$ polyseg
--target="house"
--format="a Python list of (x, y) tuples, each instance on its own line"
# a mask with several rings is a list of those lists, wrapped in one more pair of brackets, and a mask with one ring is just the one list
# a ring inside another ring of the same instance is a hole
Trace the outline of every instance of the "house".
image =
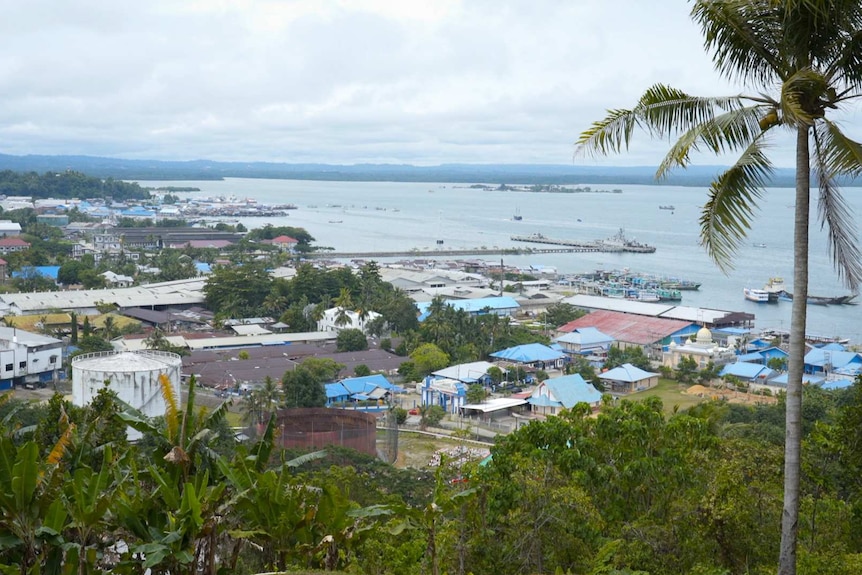
[(374, 405), (365, 404), (365, 408), (386, 407), (385, 402), (392, 394), (404, 392), (402, 388), (393, 384), (381, 374), (343, 379), (338, 382), (325, 384), (327, 400), (326, 407), (333, 407), (340, 403), (343, 407), (353, 403), (355, 408), (356, 402), (373, 402)]
[(766, 366), (771, 360), (775, 358), (786, 361), (788, 358), (788, 353), (780, 348), (776, 347), (764, 347), (766, 348), (757, 349), (737, 356), (737, 361), (739, 362), (758, 363)]
[[(504, 316), (511, 316), (519, 310), (520, 306), (514, 298), (507, 296), (484, 297), (483, 298), (454, 300), (450, 299), (444, 300), (444, 304), (458, 311), (465, 311), (471, 315), (475, 315), (494, 314)], [(417, 306), (419, 310), (419, 322), (424, 321), (430, 313), (430, 308), (433, 302), (418, 302)]]
[(570, 358), (574, 356), (596, 356), (601, 358), (605, 358), (610, 347), (614, 343), (614, 339), (610, 336), (600, 331), (594, 327), (579, 327), (552, 340), (559, 345), (562, 351), (566, 353)]
[(719, 373), (719, 377), (726, 377), (731, 376), (736, 378), (743, 382), (749, 383), (754, 382), (758, 382), (762, 383), (775, 375), (774, 371), (762, 364), (742, 361), (725, 364)]
[(345, 329), (358, 329), (366, 333), (368, 324), (380, 316), (378, 312), (370, 311), (363, 317), (360, 313), (353, 310), (344, 310), (340, 307), (334, 307), (324, 311), (323, 316), (317, 323), (317, 327), (318, 331), (325, 331), (338, 332)]
[(9, 253), (23, 251), (30, 248), (31, 244), (18, 237), (3, 237), (0, 241), (0, 253)]
[(9, 236), (18, 236), (21, 232), (21, 227), (19, 223), (8, 220), (0, 220), (0, 236), (8, 237)]
[(278, 247), (281, 251), (292, 252), (299, 242), (297, 239), (285, 235), (281, 235), (274, 238), (270, 240), (265, 240), (260, 243), (267, 243), (272, 245)]
[(521, 365), (525, 367), (544, 370), (551, 369), (561, 369), (565, 360), (565, 354), (561, 351), (552, 348), (538, 343), (534, 343), (516, 346), (489, 354), (493, 358)]
[(486, 385), (490, 382), (489, 369), (495, 367), (494, 364), (484, 361), (477, 361), (453, 366), (432, 372), (435, 377), (445, 379), (451, 379), (459, 381), (469, 386), (478, 383)]
[(645, 371), (629, 363), (624, 364), (609, 370), (599, 375), (599, 377), (610, 391), (618, 393), (628, 393), (645, 390), (656, 386), (658, 383), (659, 374)]
[(33, 384), (43, 385), (54, 380), (63, 375), (62, 364), (63, 342), (58, 339), (9, 327), (0, 327), (0, 389), (11, 389), (15, 386)]
[[(788, 373), (783, 373), (771, 379), (749, 383), (749, 392), (767, 391), (774, 395), (787, 391)], [(821, 376), (809, 374), (803, 374), (802, 381), (803, 385), (815, 385), (819, 386), (824, 383), (825, 378)]]
[(601, 404), (602, 395), (592, 384), (587, 382), (579, 374), (575, 374), (546, 380), (540, 383), (527, 400), (533, 413), (544, 415), (557, 415), (564, 409), (570, 409), (579, 403), (587, 403), (593, 410)]
[(110, 287), (117, 287), (122, 288), (129, 287), (135, 282), (133, 277), (117, 274), (111, 271), (107, 271), (100, 274), (105, 280), (105, 284)]
[(8, 262), (5, 261), (7, 260), (0, 259), (0, 282), (4, 282), (7, 278), (7, 270)]
[(458, 380), (446, 378), (440, 378), (429, 375), (423, 381), (421, 385), (421, 399), (422, 405), (439, 405), (448, 413), (456, 414), (465, 405), (467, 385)]
[(858, 369), (862, 369), (862, 354), (857, 352), (845, 351), (835, 349), (817, 348), (812, 348), (804, 357), (804, 372), (810, 374), (817, 374), (825, 376), (834, 371), (840, 370), (846, 372)]

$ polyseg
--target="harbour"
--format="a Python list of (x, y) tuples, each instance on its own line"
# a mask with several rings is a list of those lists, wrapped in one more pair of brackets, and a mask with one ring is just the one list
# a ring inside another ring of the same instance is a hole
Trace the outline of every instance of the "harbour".
[[(727, 271), (721, 272), (700, 243), (698, 219), (709, 189), (677, 186), (619, 185), (620, 193), (594, 194), (568, 194), (472, 190), (450, 184), (397, 182), (340, 182), (233, 178), (220, 181), (176, 182), (201, 187), (201, 192), (183, 192), (190, 197), (253, 197), (260, 203), (276, 205), (288, 203), (300, 206), (284, 218), (239, 218), (248, 229), (268, 224), (303, 227), (314, 237), (316, 246), (333, 248), (324, 257), (347, 253), (345, 259), (385, 253), (409, 254), (437, 260), (452, 257), (443, 251), (470, 250), (463, 256), (498, 261), (503, 254), (506, 264), (528, 270), (533, 266), (554, 268), (562, 276), (572, 276), (602, 269), (631, 269), (654, 275), (683, 278), (701, 284), (698, 290), (683, 290), (684, 305), (742, 311), (756, 314), (758, 329), (789, 330), (791, 305), (763, 305), (743, 299), (743, 286), (762, 287), (767, 278), (777, 275), (791, 280), (793, 260), (792, 241), (793, 189), (768, 188), (759, 204), (760, 214)], [(578, 251), (508, 253), (504, 250), (525, 246), (566, 249), (571, 246), (515, 242), (510, 236), (538, 231), (550, 238), (608, 238), (619, 229), (656, 249), (653, 253)], [(862, 323), (854, 307), (811, 305), (808, 314), (808, 330), (812, 333), (844, 336), (856, 342), (862, 341)], [(838, 278), (827, 255), (828, 237), (817, 228), (811, 230), (810, 294), (841, 294), (847, 291)], [(862, 188), (846, 188), (845, 195), (852, 210), (862, 215)], [(511, 220), (517, 206), (524, 221)], [(676, 213), (656, 208), (660, 205), (673, 205)], [(328, 224), (331, 219), (344, 220), (341, 224)], [(169, 185), (174, 182), (156, 182), (151, 185)], [(386, 209), (362, 209), (367, 205)]]

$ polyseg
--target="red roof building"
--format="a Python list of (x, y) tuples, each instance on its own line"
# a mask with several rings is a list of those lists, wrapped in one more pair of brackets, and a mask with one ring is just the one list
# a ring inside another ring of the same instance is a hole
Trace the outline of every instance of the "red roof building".
[(0, 240), (0, 253), (8, 253), (28, 250), (31, 244), (17, 237), (5, 237)]
[(281, 235), (270, 240), (265, 240), (261, 243), (266, 243), (277, 246), (286, 251), (294, 248), (299, 242), (297, 239), (285, 235)]
[(629, 345), (647, 346), (662, 342), (666, 338), (685, 330), (691, 329), (692, 323), (687, 321), (661, 318), (604, 310), (596, 310), (578, 319), (568, 323), (558, 328), (560, 335), (571, 332), (579, 328), (593, 327), (606, 334), (624, 346)]

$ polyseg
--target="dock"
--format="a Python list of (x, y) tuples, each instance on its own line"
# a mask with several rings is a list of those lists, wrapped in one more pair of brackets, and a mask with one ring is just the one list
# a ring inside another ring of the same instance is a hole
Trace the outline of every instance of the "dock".
[(478, 255), (483, 256), (514, 255), (551, 254), (560, 253), (576, 253), (586, 251), (599, 251), (597, 250), (585, 250), (572, 247), (548, 248), (496, 248), (428, 249), (422, 250), (418, 249), (395, 251), (356, 252), (345, 252), (325, 251), (302, 254), (302, 257), (320, 259), (341, 259), (350, 258), (365, 259), (399, 257), (428, 256), (441, 257)]
[(605, 240), (584, 241), (560, 239), (547, 237), (540, 233), (535, 233), (528, 236), (518, 235), (510, 236), (512, 241), (564, 246), (579, 252), (618, 252), (641, 253), (655, 253), (656, 247), (628, 239), (624, 236), (624, 230), (620, 229), (618, 233), (612, 237)]

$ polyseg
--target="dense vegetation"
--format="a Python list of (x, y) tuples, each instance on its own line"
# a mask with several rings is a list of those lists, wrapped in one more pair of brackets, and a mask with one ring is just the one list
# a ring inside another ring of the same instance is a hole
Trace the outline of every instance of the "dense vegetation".
[(133, 199), (146, 199), (150, 197), (149, 192), (135, 183), (130, 183), (108, 177), (104, 179), (88, 176), (77, 171), (47, 172), (41, 174), (34, 172), (17, 172), (3, 169), (0, 173), (0, 194), (8, 196), (31, 196), (35, 198), (56, 198), (77, 199), (102, 198), (118, 201)]
[[(281, 452), (274, 446), (275, 430), (265, 425), (258, 440), (241, 446), (224, 422), (225, 406), (211, 411), (196, 408), (194, 386), (184, 408), (171, 404), (165, 417), (150, 421), (120, 409), (111, 392), (103, 392), (90, 407), (78, 409), (58, 395), (45, 405), (23, 404), (4, 395), (0, 410), (0, 569), (6, 572), (45, 572), (61, 567), (80, 573), (243, 573), (314, 568), (389, 575), (418, 575), (426, 573), (728, 575), (773, 573), (779, 538), (784, 404), (751, 407), (712, 401), (667, 417), (659, 400), (607, 402), (594, 417), (586, 406), (523, 427), (498, 441), (487, 466), (445, 460), (435, 473), (404, 471), (340, 448), (311, 454)], [(862, 382), (843, 392), (806, 391), (803, 494), (800, 530), (800, 574), (857, 574), (862, 566), (862, 543), (857, 526), (862, 494)], [(123, 433), (127, 423), (145, 434), (138, 444), (128, 444)], [(285, 377), (285, 389), (292, 389), (311, 374)]]

